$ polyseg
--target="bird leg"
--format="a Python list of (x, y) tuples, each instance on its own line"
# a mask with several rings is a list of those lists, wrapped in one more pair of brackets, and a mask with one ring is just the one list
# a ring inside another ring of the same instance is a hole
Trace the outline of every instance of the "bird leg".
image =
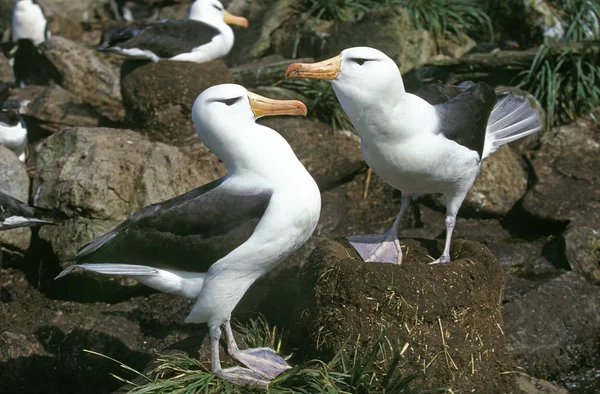
[(456, 214), (447, 214), (445, 219), (446, 229), (446, 234), (445, 245), (444, 250), (440, 258), (428, 264), (436, 264), (450, 262), (450, 248), (453, 230), (455, 226), (456, 220)]
[(346, 237), (349, 242), (359, 254), (365, 262), (379, 262), (386, 263), (401, 264), (402, 260), (402, 253), (399, 241), (397, 235), (400, 221), (407, 209), (410, 199), (408, 195), (402, 194), (402, 199), (400, 211), (395, 219), (393, 224), (389, 230), (382, 234), (355, 235)]
[(243, 350), (239, 350), (234, 338), (230, 323), (230, 320), (225, 320), (225, 329), (228, 346), (228, 351), (231, 356), (249, 368), (254, 372), (269, 380), (271, 380), (282, 373), (291, 368), (284, 359), (280, 356), (272, 349), (266, 347), (260, 348), (252, 348)]
[(219, 351), (219, 342), (221, 334), (221, 330), (219, 326), (210, 328), (211, 344), (211, 356), (212, 372), (217, 376), (223, 379), (238, 385), (243, 385), (267, 387), (270, 381), (263, 376), (249, 369), (239, 367), (235, 367), (224, 369), (221, 368)]

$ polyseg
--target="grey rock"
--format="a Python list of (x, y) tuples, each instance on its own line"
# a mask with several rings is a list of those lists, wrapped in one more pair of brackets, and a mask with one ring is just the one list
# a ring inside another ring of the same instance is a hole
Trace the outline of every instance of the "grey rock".
[(233, 82), (233, 77), (223, 62), (219, 60), (202, 64), (186, 62), (161, 61), (154, 63), (149, 63), (134, 69), (124, 76), (122, 84), (123, 101), (127, 115), (127, 123), (132, 127), (146, 134), (153, 140), (175, 145), (183, 145), (191, 138), (196, 138), (191, 118), (191, 109), (197, 96), (208, 87), (218, 84)]
[(54, 36), (47, 40), (39, 46), (41, 52), (55, 67), (60, 75), (60, 85), (67, 90), (93, 106), (104, 115), (116, 120), (122, 116), (120, 84), (118, 76), (110, 65), (95, 55), (94, 51), (64, 37)]
[(258, 39), (250, 49), (248, 54), (250, 58), (254, 59), (264, 56), (271, 47), (272, 45), (272, 34), (283, 25), (288, 25), (288, 21), (292, 18), (297, 15), (297, 11), (295, 7), (296, 2), (292, 0), (277, 0), (267, 10), (262, 21), (261, 26), (260, 35)]
[(7, 58), (2, 55), (1, 57), (0, 55), (0, 82), (11, 82), (14, 77), (12, 68), (9, 64)]
[(588, 227), (578, 227), (570, 224), (565, 234), (566, 256), (568, 261), (572, 269), (586, 277), (591, 283), (600, 284), (600, 229), (595, 229)]
[(515, 204), (525, 194), (527, 186), (527, 177), (520, 165), (515, 154), (511, 150), (509, 146), (504, 146), (482, 162), (481, 171), (479, 176), (473, 185), (463, 203), (462, 209), (475, 213), (488, 215), (501, 216), (507, 214)]
[(517, 383), (520, 394), (568, 394), (567, 390), (554, 384), (547, 381), (530, 376), (524, 373), (519, 373), (516, 374)]
[(4, 30), (10, 27), (11, 23), (12, 11), (14, 4), (16, 0), (0, 0), (0, 36)]
[[(0, 145), (0, 191), (10, 195), (24, 202), (28, 202), (30, 181), (24, 164), (20, 162), (15, 154), (6, 148)], [(13, 250), (24, 251), (28, 249), (31, 241), (31, 230), (28, 228), (20, 228), (7, 231), (0, 231), (0, 255), (2, 252), (2, 246)]]
[(290, 59), (284, 59), (275, 56), (269, 58), (269, 61), (257, 61), (241, 65), (231, 69), (235, 82), (249, 88), (260, 86), (266, 86), (275, 84), (281, 81), (285, 80), (285, 69), (291, 64), (297, 62), (311, 62), (315, 59), (310, 58)]
[(297, 156), (314, 178), (322, 191), (326, 191), (345, 182), (366, 168), (360, 149), (359, 140), (355, 137), (338, 132), (332, 132), (327, 124), (300, 117), (280, 117), (276, 118), (264, 118), (259, 122), (279, 132), (289, 143)]
[(149, 141), (144, 136), (129, 130), (98, 128), (73, 128), (64, 130), (47, 138), (41, 146), (37, 161), (38, 170), (34, 180), (35, 202), (40, 207), (54, 209), (72, 219), (41, 233), (42, 238), (48, 240), (53, 247), (54, 253), (63, 258), (71, 255), (76, 248), (102, 234), (134, 212), (150, 204), (168, 199), (211, 181), (197, 164), (175, 147)]
[(53, 85), (48, 87), (38, 86), (29, 86), (22, 88), (12, 89), (9, 94), (8, 100), (31, 100), (24, 115), (27, 121), (28, 131), (31, 134), (35, 134), (34, 128), (38, 128), (45, 133), (54, 133), (68, 127), (91, 127), (108, 126), (112, 122), (97, 112), (91, 105), (86, 103), (81, 99), (58, 85)]
[(508, 348), (519, 366), (527, 373), (543, 379), (549, 379), (576, 369), (594, 365), (597, 361), (597, 350), (600, 345), (600, 288), (589, 284), (578, 272), (568, 272), (520, 298), (504, 305), (504, 317)]
[[(532, 189), (528, 191), (523, 200), (523, 208), (532, 215), (537, 218), (563, 222), (569, 222), (573, 225), (600, 229), (600, 133), (598, 133), (597, 124), (588, 116), (584, 116), (571, 124), (547, 131), (541, 138), (541, 148), (532, 154), (531, 163), (538, 181)], [(596, 118), (600, 117), (600, 110), (595, 109)]]

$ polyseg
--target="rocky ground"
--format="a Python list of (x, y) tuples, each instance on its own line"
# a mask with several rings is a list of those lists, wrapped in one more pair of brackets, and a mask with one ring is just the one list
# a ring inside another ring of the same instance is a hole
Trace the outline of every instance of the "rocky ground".
[[(104, 0), (73, 2), (47, 0), (53, 11), (53, 37), (39, 48), (61, 77), (49, 86), (11, 87), (12, 70), (0, 55), (0, 100), (30, 99), (31, 103), (25, 117), (31, 134), (27, 163), (22, 165), (10, 151), (0, 146), (0, 189), (25, 201), (60, 213), (60, 225), (0, 233), (0, 392), (114, 392), (122, 384), (107, 374), (123, 374), (117, 365), (83, 352), (84, 348), (106, 354), (134, 368), (143, 369), (157, 352), (171, 347), (195, 352), (205, 338), (205, 327), (182, 324), (192, 302), (153, 291), (126, 280), (77, 273), (58, 281), (52, 280), (79, 246), (103, 233), (145, 205), (171, 197), (224, 175), (224, 165), (195, 138), (189, 111), (196, 96), (211, 84), (235, 81), (267, 96), (295, 95), (277, 85), (291, 57), (326, 57), (346, 46), (399, 42), (392, 48), (382, 47), (412, 76), (415, 86), (426, 79), (437, 51), (449, 59), (461, 56), (471, 44), (446, 42), (441, 50), (428, 33), (409, 28), (405, 10), (370, 14), (356, 26), (342, 24), (328, 35), (316, 34), (329, 28), (324, 22), (308, 30), (295, 26), (297, 13), (290, 1), (223, 2), (250, 19), (248, 31), (236, 30), (236, 47), (226, 59), (203, 65), (162, 62), (137, 67), (113, 55), (100, 54), (89, 48), (99, 41), (101, 29), (113, 20)], [(282, 133), (322, 189), (322, 215), (314, 237), (294, 255), (253, 286), (235, 312), (240, 321), (262, 312), (270, 323), (287, 329), (286, 349), (299, 355), (328, 357), (345, 336), (361, 333), (365, 339), (376, 334), (373, 327), (423, 323), (418, 338), (400, 328), (396, 338), (412, 343), (406, 357), (406, 371), (419, 370), (420, 363), (451, 345), (457, 369), (442, 355), (431, 367), (432, 385), (453, 383), (458, 389), (486, 392), (564, 393), (589, 394), (600, 387), (600, 137), (600, 108), (570, 124), (551, 129), (499, 150), (483, 163), (482, 173), (461, 209), (454, 234), (457, 261), (441, 268), (426, 266), (429, 256), (439, 254), (435, 239), (444, 239), (444, 211), (436, 196), (419, 198), (404, 217), (399, 235), (410, 257), (402, 267), (371, 267), (350, 259), (352, 251), (332, 241), (349, 234), (382, 232), (390, 226), (399, 208), (399, 194), (374, 174), (368, 181), (357, 138), (312, 118), (266, 119), (263, 123)], [(155, 1), (164, 16), (184, 17), (188, 1)], [(338, 275), (317, 286), (314, 273), (337, 269)], [(331, 332), (324, 345), (314, 335), (323, 326)], [(447, 326), (448, 344), (441, 344), (437, 323)], [(482, 338), (481, 344), (470, 343), (460, 342), (466, 334)], [(299, 317), (306, 309), (315, 317), (308, 322)], [(11, 0), (0, 0), (0, 9), (10, 9)], [(384, 300), (393, 291), (395, 305)], [(371, 324), (358, 324), (359, 316)], [(462, 316), (453, 320), (452, 310)], [(421, 314), (408, 314), (415, 307)]]

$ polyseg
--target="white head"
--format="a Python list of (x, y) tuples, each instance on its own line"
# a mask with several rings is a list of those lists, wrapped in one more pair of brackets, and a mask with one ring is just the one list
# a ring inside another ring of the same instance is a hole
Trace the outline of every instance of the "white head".
[(395, 105), (396, 99), (404, 95), (405, 91), (400, 71), (394, 61), (382, 52), (376, 49), (368, 47), (356, 47), (343, 50), (338, 56), (316, 63), (294, 63), (288, 67), (285, 74), (287, 78), (304, 78), (325, 79), (330, 81), (342, 106), (347, 113), (352, 112), (352, 108), (357, 107), (365, 108), (385, 104)]
[(238, 25), (244, 27), (248, 27), (248, 22), (246, 18), (233, 15), (224, 9), (223, 5), (217, 0), (195, 0), (190, 9), (188, 19), (200, 21), (215, 27), (221, 26), (225, 24)]
[(207, 147), (223, 161), (230, 172), (241, 171), (251, 171), (260, 175), (276, 171), (278, 166), (284, 166), (288, 160), (297, 160), (288, 143), (274, 130), (256, 123), (257, 119), (263, 116), (282, 115), (306, 115), (307, 111), (306, 107), (302, 102), (295, 100), (274, 100), (249, 92), (243, 86), (232, 84), (215, 85), (207, 89), (198, 96), (192, 108), (192, 117), (197, 134)]

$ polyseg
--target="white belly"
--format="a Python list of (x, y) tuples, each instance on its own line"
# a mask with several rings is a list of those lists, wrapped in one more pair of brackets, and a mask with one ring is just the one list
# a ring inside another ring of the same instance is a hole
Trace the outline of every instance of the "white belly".
[(438, 135), (433, 135), (426, 137), (421, 135), (406, 139), (399, 143), (391, 143), (369, 144), (362, 141), (361, 148), (364, 157), (368, 165), (385, 181), (402, 192), (410, 195), (432, 193), (454, 193), (457, 189), (470, 188), (477, 175), (479, 158), (478, 154), (456, 143)]

